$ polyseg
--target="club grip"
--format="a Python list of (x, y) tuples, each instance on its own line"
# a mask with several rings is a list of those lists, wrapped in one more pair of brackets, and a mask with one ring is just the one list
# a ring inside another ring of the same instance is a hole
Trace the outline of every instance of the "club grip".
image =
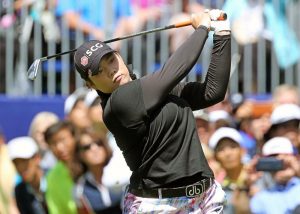
[(178, 28), (186, 26), (191, 25), (191, 21), (190, 20), (186, 20), (188, 21), (185, 21), (175, 24), (175, 27)]
[[(178, 28), (191, 25), (191, 21), (190, 20), (186, 20), (188, 21), (185, 21), (175, 24), (174, 25), (175, 28)], [(227, 19), (227, 14), (225, 13), (221, 13), (219, 17), (218, 16), (217, 21), (223, 21)], [(212, 21), (214, 21), (213, 19)]]

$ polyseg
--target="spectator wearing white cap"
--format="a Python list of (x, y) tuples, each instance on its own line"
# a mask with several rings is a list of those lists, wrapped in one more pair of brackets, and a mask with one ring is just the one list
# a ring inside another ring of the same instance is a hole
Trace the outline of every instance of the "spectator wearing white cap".
[(223, 110), (213, 110), (215, 111), (210, 111), (208, 115), (209, 122), (210, 126), (210, 132), (214, 132), (216, 130), (221, 127), (233, 127), (235, 126), (234, 121), (232, 117), (227, 111)]
[(40, 158), (38, 146), (36, 142), (32, 138), (28, 137), (17, 137), (8, 142), (8, 151), (9, 155), (22, 179), (21, 183), (17, 184), (15, 188), (15, 194), (18, 210), (19, 208), (20, 213), (26, 213), (39, 214), (48, 213), (47, 207), (45, 199), (46, 186), (46, 180), (43, 171), (40, 167)]
[(88, 89), (86, 88), (79, 88), (67, 97), (64, 103), (64, 110), (65, 118), (75, 125), (78, 129), (83, 129), (87, 128), (91, 126), (91, 122), (89, 117), (88, 116), (88, 108), (85, 103), (85, 97), (88, 93)]
[(225, 208), (224, 213), (237, 213), (246, 212), (250, 210), (248, 204), (249, 200), (248, 193), (248, 187), (246, 183), (247, 175), (246, 169), (243, 163), (243, 156), (245, 155), (245, 151), (241, 146), (243, 138), (237, 130), (233, 128), (229, 127), (221, 127), (214, 132), (210, 138), (209, 143), (210, 148), (214, 150), (216, 159), (221, 165), (225, 171), (226, 175), (224, 179), (221, 183), (222, 187), (226, 193), (228, 202)]
[(299, 153), (300, 149), (300, 143), (299, 139), (300, 135), (299, 129), (300, 115), (300, 108), (298, 105), (292, 104), (283, 104), (276, 107), (275, 107), (271, 114), (270, 119), (271, 126), (265, 136), (265, 140), (267, 140), (274, 137), (280, 136), (287, 137), (292, 143), (294, 147), (295, 152)]
[(283, 169), (271, 173), (273, 181), (273, 185), (266, 188), (255, 194), (251, 199), (250, 203), (251, 213), (268, 213), (277, 214), (288, 213), (292, 213), (300, 203), (300, 199), (299, 195), (300, 191), (300, 179), (297, 175), (297, 167), (299, 171), (299, 163), (294, 155), (293, 146), (291, 142), (288, 138), (282, 137), (274, 137), (267, 141), (264, 145), (262, 149), (262, 155), (267, 156), (272, 156), (278, 159), (283, 160)]

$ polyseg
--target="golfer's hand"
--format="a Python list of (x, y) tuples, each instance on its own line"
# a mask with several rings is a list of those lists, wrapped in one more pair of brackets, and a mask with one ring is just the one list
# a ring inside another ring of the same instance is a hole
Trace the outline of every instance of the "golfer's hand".
[(205, 10), (209, 15), (211, 19), (211, 30), (215, 32), (215, 34), (221, 35), (225, 35), (230, 34), (230, 24), (228, 19), (224, 20), (218, 20), (218, 19), (224, 11), (218, 9), (214, 9), (212, 10)]
[(195, 28), (193, 29), (197, 29), (200, 25), (201, 27), (201, 25), (206, 27), (206, 28), (210, 29), (211, 24), (211, 20), (209, 14), (204, 12), (199, 12), (201, 13), (196, 13), (192, 14), (190, 18), (192, 25)]

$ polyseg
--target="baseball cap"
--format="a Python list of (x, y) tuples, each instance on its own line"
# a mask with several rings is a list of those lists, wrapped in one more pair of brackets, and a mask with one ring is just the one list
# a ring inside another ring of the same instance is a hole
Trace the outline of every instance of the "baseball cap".
[(11, 160), (13, 160), (17, 158), (29, 159), (35, 155), (38, 151), (38, 147), (36, 142), (30, 137), (25, 136), (21, 137), (18, 137), (13, 139), (9, 141), (7, 145), (8, 149), (8, 153)]
[(64, 111), (65, 115), (67, 115), (72, 111), (75, 106), (76, 103), (79, 99), (81, 97), (76, 94), (72, 94), (70, 95), (69, 95), (65, 101), (64, 106)]
[(213, 149), (215, 149), (220, 140), (225, 139), (223, 138), (228, 138), (234, 141), (240, 145), (241, 145), (242, 141), (242, 137), (241, 135), (236, 129), (228, 127), (222, 127), (218, 129), (212, 134), (212, 135), (209, 140), (209, 147)]
[(271, 125), (275, 125), (279, 124), (292, 120), (300, 120), (300, 107), (294, 104), (282, 104), (278, 106), (272, 111), (270, 118)]
[(103, 42), (102, 42), (98, 40), (91, 40), (82, 44), (76, 51), (74, 57), (75, 66), (80, 75), (84, 80), (88, 79), (89, 74), (92, 75), (96, 75), (99, 71), (99, 63), (103, 56), (109, 53), (115, 52), (112, 48)]
[(293, 154), (294, 150), (293, 151), (293, 146), (291, 142), (288, 138), (282, 137), (274, 137), (269, 140), (263, 145), (262, 152), (263, 155), (266, 156), (274, 155), (279, 154)]
[(215, 122), (219, 120), (224, 120), (230, 122), (232, 122), (232, 119), (229, 113), (224, 110), (214, 110), (216, 111), (209, 112), (209, 121), (211, 122)]
[(85, 97), (85, 101), (84, 99), (85, 104), (89, 107), (91, 107), (93, 103), (94, 103), (97, 98), (101, 99), (100, 98), (98, 94), (95, 90), (90, 90), (92, 91), (89, 91)]
[(72, 111), (75, 106), (76, 102), (80, 99), (84, 100), (86, 95), (87, 95), (88, 91), (88, 89), (84, 87), (83, 87), (76, 89), (74, 92), (67, 97), (64, 103), (64, 111), (65, 115), (67, 115)]

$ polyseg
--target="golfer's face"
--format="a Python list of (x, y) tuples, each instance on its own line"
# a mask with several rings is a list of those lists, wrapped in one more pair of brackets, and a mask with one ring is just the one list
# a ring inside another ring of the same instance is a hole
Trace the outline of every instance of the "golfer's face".
[(99, 73), (96, 75), (90, 77), (91, 82), (92, 80), (93, 86), (94, 88), (99, 90), (105, 93), (111, 93), (117, 88), (121, 85), (127, 83), (132, 80), (131, 79), (127, 68), (123, 60), (119, 54), (115, 53), (111, 53), (106, 55), (101, 59), (99, 66)]

